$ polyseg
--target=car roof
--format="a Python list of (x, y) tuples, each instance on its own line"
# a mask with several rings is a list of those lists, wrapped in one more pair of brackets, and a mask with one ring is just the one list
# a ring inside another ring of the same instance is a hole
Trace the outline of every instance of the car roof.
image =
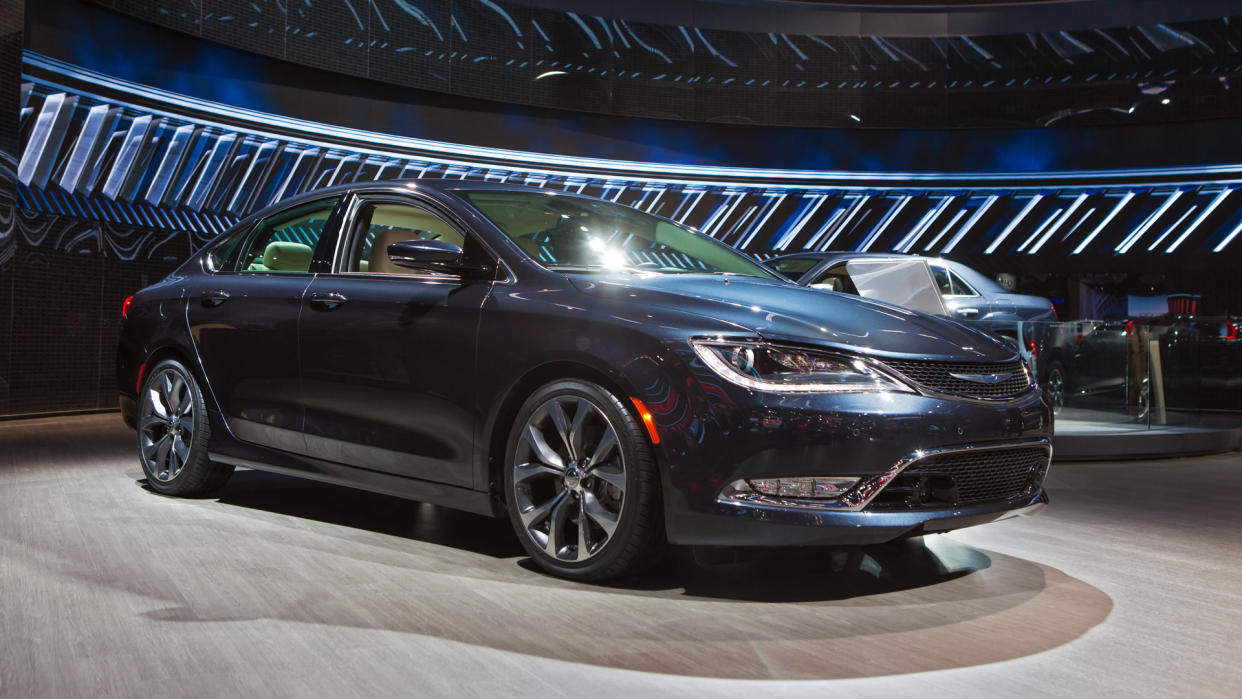
[(919, 259), (924, 260), (933, 265), (948, 266), (956, 268), (961, 267), (961, 263), (941, 257), (935, 257), (913, 254), (891, 253), (877, 253), (846, 251), (821, 251), (815, 252), (794, 253), (772, 257), (762, 261), (766, 265), (785, 259), (813, 259), (823, 261), (830, 261), (856, 259), (867, 259), (880, 260), (887, 259), (896, 260)]
[(456, 191), (541, 191), (561, 196), (594, 199), (585, 195), (519, 184), (470, 180), (426, 179), (389, 179), (352, 182), (316, 189), (277, 201), (253, 212), (239, 221), (239, 226), (257, 218), (263, 218), (306, 203), (337, 195), (345, 195), (353, 192), (383, 190), (394, 192), (407, 191), (412, 193), (432, 191), (442, 193), (450, 193)]
[(935, 258), (914, 254), (892, 253), (878, 253), (847, 251), (816, 251), (812, 252), (791, 253), (772, 257), (768, 261), (781, 259), (796, 258), (830, 259), (842, 257), (861, 258), (886, 258), (899, 259), (912, 258), (932, 260), (942, 258)]

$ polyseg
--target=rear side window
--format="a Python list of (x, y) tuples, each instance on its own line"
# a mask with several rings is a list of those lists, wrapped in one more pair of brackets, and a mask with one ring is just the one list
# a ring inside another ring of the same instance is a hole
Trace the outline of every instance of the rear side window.
[(245, 228), (225, 236), (209, 250), (207, 260), (209, 269), (214, 272), (224, 269), (247, 232)]
[(931, 266), (931, 270), (942, 295), (947, 296), (976, 296), (977, 292), (967, 284), (962, 279), (959, 275), (943, 267), (935, 266)]
[(275, 215), (264, 220), (257, 228), (239, 257), (237, 272), (307, 273), (316, 247), (326, 228), (329, 219), (339, 199), (330, 199), (310, 203)]
[(817, 258), (786, 258), (771, 260), (765, 263), (769, 267), (792, 279), (796, 280), (811, 270), (819, 261)]

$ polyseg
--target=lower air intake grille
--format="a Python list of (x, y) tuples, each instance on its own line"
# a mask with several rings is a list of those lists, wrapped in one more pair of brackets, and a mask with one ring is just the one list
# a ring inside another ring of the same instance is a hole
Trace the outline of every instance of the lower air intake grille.
[(908, 360), (887, 360), (883, 362), (910, 381), (935, 392), (991, 400), (1000, 400), (1016, 397), (1030, 391), (1032, 387), (1020, 360), (996, 363), (954, 363)]
[(1044, 445), (956, 452), (934, 455), (913, 463), (879, 493), (866, 509), (903, 509), (975, 504), (1011, 500), (1035, 493), (1042, 484), (1048, 468), (1050, 453)]

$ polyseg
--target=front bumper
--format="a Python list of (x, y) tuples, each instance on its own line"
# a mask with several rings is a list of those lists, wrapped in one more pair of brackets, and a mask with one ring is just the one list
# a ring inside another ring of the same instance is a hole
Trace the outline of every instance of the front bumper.
[(722, 506), (710, 532), (679, 542), (698, 545), (745, 546), (802, 546), (878, 544), (920, 535), (945, 532), (1023, 515), (1033, 515), (1045, 507), (1049, 500), (1045, 492), (1041, 490), (1035, 494), (1018, 502), (1002, 502), (938, 509), (867, 511), (818, 511), (771, 506), (733, 507)]
[[(866, 506), (903, 468), (929, 454), (1051, 444), (1052, 415), (1038, 390), (1014, 400), (994, 403), (912, 394), (874, 394), (785, 396), (755, 393), (715, 384), (693, 414), (697, 417), (684, 432), (661, 430), (661, 460), (664, 464), (666, 529), (670, 541), (678, 544), (740, 546), (826, 545), (871, 544), (994, 521), (1014, 513), (1032, 514), (1048, 501), (1039, 487), (1007, 500), (966, 505), (893, 509)], [(761, 498), (740, 502), (723, 496), (728, 485), (739, 479), (851, 475), (878, 484), (869, 495), (845, 506), (807, 506), (807, 502), (783, 503)]]

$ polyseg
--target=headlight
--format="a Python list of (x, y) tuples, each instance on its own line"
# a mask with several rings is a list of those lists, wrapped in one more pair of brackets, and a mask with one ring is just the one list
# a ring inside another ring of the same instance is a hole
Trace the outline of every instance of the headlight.
[(857, 392), (897, 392), (914, 393), (913, 389), (894, 377), (880, 371), (860, 359), (822, 352), (774, 346), (758, 342), (740, 342), (693, 340), (690, 344), (705, 364), (726, 380), (749, 389), (774, 392), (852, 393)]

